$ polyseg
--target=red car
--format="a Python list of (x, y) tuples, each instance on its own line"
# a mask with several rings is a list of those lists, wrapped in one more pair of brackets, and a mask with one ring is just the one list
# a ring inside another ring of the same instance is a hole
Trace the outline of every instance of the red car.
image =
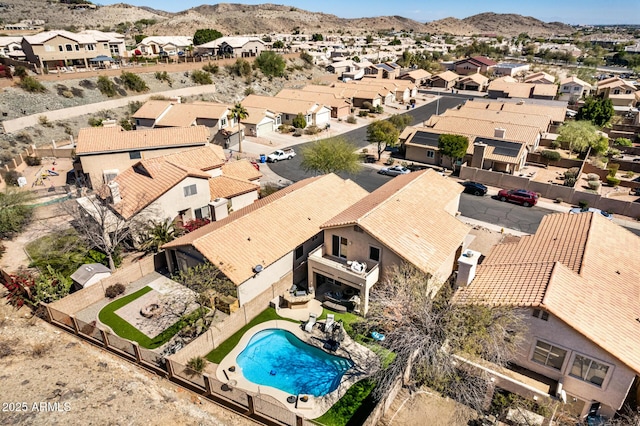
[(514, 190), (500, 190), (497, 197), (501, 201), (509, 201), (517, 203), (527, 207), (531, 206), (536, 205), (538, 199), (538, 195), (534, 192), (522, 189), (516, 189)]

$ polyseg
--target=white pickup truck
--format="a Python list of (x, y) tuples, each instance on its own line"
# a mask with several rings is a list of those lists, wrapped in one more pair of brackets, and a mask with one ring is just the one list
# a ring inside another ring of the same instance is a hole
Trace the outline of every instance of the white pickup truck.
[(290, 149), (278, 150), (277, 150), (267, 156), (267, 161), (270, 162), (276, 162), (282, 160), (287, 160), (293, 158), (296, 154), (293, 148), (288, 148)]

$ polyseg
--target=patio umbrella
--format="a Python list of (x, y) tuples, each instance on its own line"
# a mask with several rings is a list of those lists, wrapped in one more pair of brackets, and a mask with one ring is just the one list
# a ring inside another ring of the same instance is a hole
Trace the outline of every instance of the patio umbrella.
[(101, 55), (95, 58), (91, 59), (90, 58), (90, 62), (114, 62), (114, 59), (108, 56), (104, 55)]

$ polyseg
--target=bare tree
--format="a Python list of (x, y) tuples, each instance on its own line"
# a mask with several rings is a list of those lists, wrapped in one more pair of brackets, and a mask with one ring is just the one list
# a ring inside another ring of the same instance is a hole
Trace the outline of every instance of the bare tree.
[(492, 308), (476, 305), (458, 305), (451, 302), (451, 289), (445, 284), (436, 296), (432, 299), (433, 284), (426, 275), (412, 266), (402, 265), (389, 271), (385, 280), (379, 284), (372, 293), (370, 311), (365, 322), (367, 329), (385, 333), (385, 339), (380, 343), (396, 354), (395, 360), (377, 375), (376, 397), (384, 396), (398, 377), (403, 377), (405, 384), (424, 384), (480, 412), (485, 402), (490, 383), (485, 373), (464, 360), (484, 359), (500, 366), (504, 365), (515, 355), (525, 330), (523, 317), (520, 312), (506, 308)]

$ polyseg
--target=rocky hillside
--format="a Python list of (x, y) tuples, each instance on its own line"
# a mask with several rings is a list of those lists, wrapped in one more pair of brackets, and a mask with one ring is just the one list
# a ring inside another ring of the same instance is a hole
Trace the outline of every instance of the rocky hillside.
[(447, 18), (427, 23), (425, 27), (425, 31), (438, 34), (447, 33), (454, 35), (495, 34), (506, 36), (516, 36), (521, 33), (526, 33), (530, 36), (545, 36), (569, 34), (573, 32), (572, 26), (557, 22), (546, 23), (535, 18), (531, 17), (514, 14), (499, 14), (487, 12), (462, 19), (452, 18)]

